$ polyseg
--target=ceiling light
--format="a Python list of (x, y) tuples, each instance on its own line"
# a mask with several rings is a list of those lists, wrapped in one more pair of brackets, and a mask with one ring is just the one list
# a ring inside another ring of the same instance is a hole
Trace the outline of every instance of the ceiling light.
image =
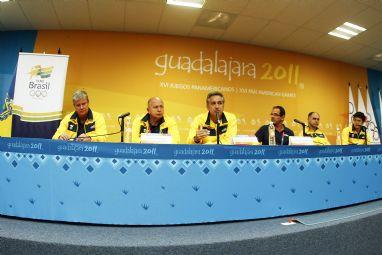
[(376, 54), (373, 58), (373, 60), (378, 61), (382, 61), (382, 53), (378, 53), (380, 54)]
[(359, 31), (362, 32), (368, 30), (360, 26), (353, 24), (349, 22), (345, 22), (344, 25)]
[(212, 28), (226, 30), (232, 23), (235, 19), (237, 15), (233, 14), (215, 11), (207, 10), (203, 10), (196, 23), (197, 26), (200, 26)]
[(347, 29), (345, 29), (341, 27), (337, 27), (336, 30), (338, 30), (347, 34), (354, 35), (355, 36), (359, 34), (357, 33)]
[(348, 40), (357, 35), (365, 31), (366, 31), (366, 29), (357, 25), (353, 24), (349, 22), (345, 22), (344, 24), (336, 28), (328, 33), (330, 35), (338, 37), (344, 39)]
[(215, 16), (212, 17), (206, 22), (210, 23), (214, 22), (222, 18), (223, 17), (223, 13), (222, 12), (218, 12)]
[(0, 2), (9, 2), (11, 0), (0, 0)]
[(205, 3), (205, 0), (167, 0), (167, 4), (172, 5), (184, 6), (189, 7), (198, 8), (202, 8)]
[(339, 33), (334, 32), (330, 32), (327, 34), (334, 36), (344, 39), (349, 40), (351, 37), (343, 35)]

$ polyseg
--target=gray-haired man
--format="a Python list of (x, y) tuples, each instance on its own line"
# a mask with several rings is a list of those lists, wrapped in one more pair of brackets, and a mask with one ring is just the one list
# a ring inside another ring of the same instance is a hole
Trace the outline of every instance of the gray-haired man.
[(74, 92), (72, 99), (75, 110), (64, 117), (52, 139), (68, 140), (73, 139), (77, 141), (84, 141), (89, 142), (91, 141), (102, 142), (106, 141), (106, 133), (107, 133), (105, 121), (101, 114), (91, 110), (89, 107), (89, 101), (88, 96), (86, 92), (82, 90), (78, 90)]

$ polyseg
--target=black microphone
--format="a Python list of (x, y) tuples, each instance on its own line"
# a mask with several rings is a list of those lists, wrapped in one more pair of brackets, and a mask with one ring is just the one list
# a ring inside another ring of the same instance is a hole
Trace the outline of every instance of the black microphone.
[(217, 144), (220, 144), (220, 133), (219, 135), (220, 125), (219, 112), (215, 112), (217, 124), (216, 131), (216, 135), (217, 141), (216, 139)]
[(130, 114), (130, 112), (127, 112), (118, 116), (118, 120), (120, 123), (119, 122), (120, 126), (121, 130), (120, 129), (121, 138), (121, 142), (124, 142), (124, 134), (125, 124), (124, 126), (125, 117), (129, 116)]
[(293, 121), (303, 126), (307, 126), (305, 123), (297, 119), (294, 119)]
[(118, 119), (122, 119), (130, 115), (130, 112), (127, 112), (118, 116)]

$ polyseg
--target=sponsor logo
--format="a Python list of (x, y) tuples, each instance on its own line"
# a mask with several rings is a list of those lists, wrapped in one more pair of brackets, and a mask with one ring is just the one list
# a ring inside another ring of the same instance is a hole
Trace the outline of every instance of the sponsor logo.
[(29, 71), (30, 77), (30, 79), (37, 77), (40, 77), (42, 79), (49, 78), (51, 75), (54, 67), (52, 66), (43, 68), (41, 65), (37, 65), (32, 67), (30, 73)]
[(40, 65), (36, 65), (31, 68), (31, 69), (29, 73), (30, 75), (30, 79), (28, 87), (29, 87), (29, 94), (32, 98), (36, 99), (41, 100), (47, 96), (50, 89), (50, 82), (48, 78), (50, 78), (52, 74), (54, 68), (53, 66), (47, 67), (43, 67)]

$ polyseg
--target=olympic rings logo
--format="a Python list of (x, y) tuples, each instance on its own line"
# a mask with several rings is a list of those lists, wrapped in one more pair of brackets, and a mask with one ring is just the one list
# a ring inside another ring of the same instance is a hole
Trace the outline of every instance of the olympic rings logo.
[(47, 91), (35, 90), (30, 90), (29, 93), (29, 95), (35, 98), (40, 99), (47, 97)]
[[(378, 128), (376, 124), (374, 122), (370, 121), (369, 120), (368, 126), (367, 126), (371, 133), (372, 140), (377, 140), (379, 136)], [(370, 117), (370, 114), (369, 115)]]
[(355, 108), (352, 102), (349, 102), (349, 115), (353, 114), (355, 112)]

